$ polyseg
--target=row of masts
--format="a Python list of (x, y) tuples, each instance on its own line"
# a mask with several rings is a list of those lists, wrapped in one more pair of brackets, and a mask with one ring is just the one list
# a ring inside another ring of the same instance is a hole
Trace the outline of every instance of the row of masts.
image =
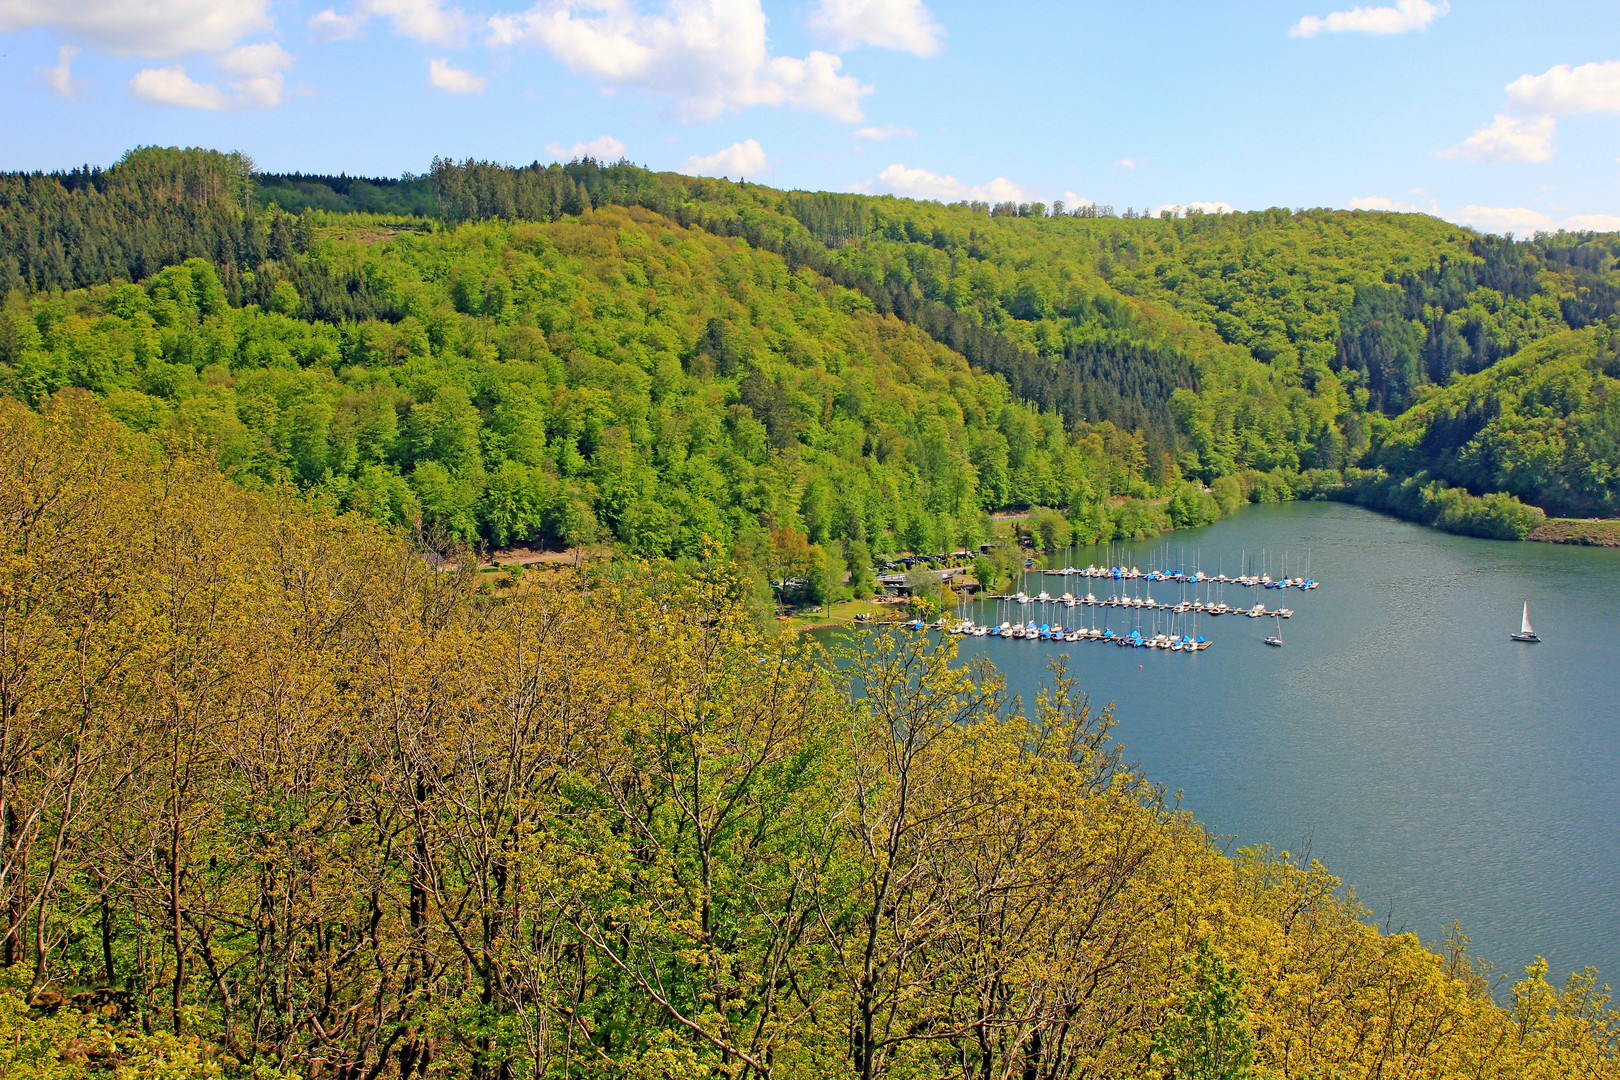
[(1136, 567), (1107, 567), (1089, 566), (1077, 569), (1071, 566), (1060, 569), (1046, 569), (1038, 572), (1048, 576), (1072, 576), (1119, 581), (1123, 580), (1196, 584), (1213, 583), (1279, 589), (1295, 588), (1306, 590), (1317, 588), (1319, 583), (1314, 579), (1299, 577), (1272, 578), (1269, 574), (1228, 576), (1224, 574), (1207, 575), (1200, 571), (1193, 572), (1152, 570), (1145, 572)]
[(1157, 601), (1149, 594), (1141, 596), (1116, 595), (1100, 598), (1089, 592), (1081, 598), (1068, 593), (1055, 598), (1045, 591), (1033, 597), (1020, 592), (1012, 594), (990, 596), (989, 600), (1015, 606), (1050, 605), (1057, 607), (1098, 607), (1161, 611), (1183, 614), (1191, 612), (1215, 616), (1229, 614), (1257, 617), (1277, 616), (1289, 619), (1294, 613), (1291, 608), (1268, 609), (1263, 602), (1258, 602), (1251, 607), (1234, 606), (1213, 598), (1181, 599), (1174, 603)]
[(1290, 553), (1285, 551), (1278, 556), (1265, 547), (1254, 553), (1245, 548), (1238, 555), (1239, 571), (1229, 577), (1219, 559), (1214, 574), (1204, 573), (1202, 556), (1195, 551), (1190, 563), (1195, 569), (1162, 569), (1172, 565), (1189, 566), (1188, 552), (1178, 546), (1176, 554), (1168, 543), (1153, 553), (1151, 561), (1155, 566), (1145, 572), (1136, 564), (1126, 565), (1123, 559), (1128, 549), (1122, 546), (1116, 554), (1122, 559), (1117, 565), (1115, 546), (1110, 544), (1108, 564), (1044, 569), (1038, 572), (1052, 576), (1079, 576), (1091, 578), (1122, 580), (1174, 581), (1189, 583), (1213, 582), (1251, 587), (1314, 589), (1318, 584), (1311, 574), (1311, 552), (1307, 549), (1302, 560), (1297, 552), (1291, 554), (1295, 572), (1289, 573)]
[[(1210, 640), (1197, 632), (1197, 617), (1201, 614), (1217, 614), (1227, 606), (1183, 600), (1175, 605), (1154, 603), (1150, 597), (1113, 597), (1101, 602), (1094, 595), (1079, 599), (1069, 594), (1057, 599), (1047, 595), (1028, 597), (1020, 595), (998, 599), (994, 623), (980, 624), (968, 617), (965, 603), (953, 622), (941, 617), (931, 628), (960, 636), (991, 637), (1014, 640), (1111, 643), (1123, 647), (1159, 648), (1179, 652), (1192, 652), (1210, 648)], [(1064, 608), (1089, 607), (1091, 625), (1064, 625), (1060, 620)], [(1130, 612), (1132, 628), (1117, 632), (1108, 626), (1109, 607)], [(1096, 611), (1104, 610), (1104, 625), (1096, 626)], [(1032, 605), (1039, 613), (1039, 619), (1028, 619)], [(1145, 614), (1151, 616), (1152, 627), (1143, 627)], [(920, 620), (912, 628), (920, 630), (930, 628)]]

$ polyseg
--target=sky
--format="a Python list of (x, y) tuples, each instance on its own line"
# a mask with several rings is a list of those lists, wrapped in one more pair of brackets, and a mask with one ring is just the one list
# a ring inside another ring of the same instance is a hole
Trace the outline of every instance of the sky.
[(1564, 0), (1402, 0), (1359, 6), (1340, 0), (1138, 3), (897, 0), (0, 0), (0, 170), (109, 164), (134, 145), (192, 145), (247, 152), (263, 170), (386, 176), (425, 172), (436, 155), (523, 164), (585, 155), (792, 188), (890, 193), (919, 198), (1095, 203), (1123, 209), (1326, 207), (1417, 210), (1491, 232), (1620, 228), (1620, 3)]

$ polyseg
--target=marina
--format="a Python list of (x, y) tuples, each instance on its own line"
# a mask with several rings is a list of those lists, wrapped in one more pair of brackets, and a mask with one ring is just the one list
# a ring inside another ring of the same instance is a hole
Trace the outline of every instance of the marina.
[[(1056, 596), (1044, 590), (1032, 595), (1024, 591), (990, 596), (976, 603), (963, 598), (953, 620), (942, 616), (931, 624), (919, 618), (904, 625), (914, 631), (932, 630), (963, 637), (1068, 643), (1088, 642), (1189, 654), (1209, 649), (1214, 641), (1201, 631), (1201, 619), (1228, 616), (1278, 620), (1292, 618), (1295, 610), (1286, 606), (1268, 607), (1265, 602), (1230, 604), (1225, 599), (1226, 588), (1294, 589), (1304, 592), (1317, 589), (1320, 583), (1313, 578), (1295, 577), (1272, 578), (1269, 574), (1209, 575), (1201, 571), (1142, 569), (1135, 565), (1089, 566), (1031, 570), (1026, 576), (1076, 577), (1107, 582), (1111, 591), (1103, 598), (1089, 590), (1082, 596), (1068, 591)], [(1177, 589), (1174, 601), (1163, 597), (1168, 587)], [(1265, 643), (1281, 645), (1280, 630)], [(1161, 598), (1152, 596), (1152, 585), (1161, 585)]]

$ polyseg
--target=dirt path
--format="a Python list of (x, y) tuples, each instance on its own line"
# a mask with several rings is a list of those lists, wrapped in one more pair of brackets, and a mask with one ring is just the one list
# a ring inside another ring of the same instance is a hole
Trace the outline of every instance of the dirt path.
[(580, 565), (589, 560), (611, 556), (611, 548), (572, 548), (561, 551), (536, 550), (518, 547), (491, 552), (477, 565), (482, 569), (486, 569), (517, 564), (525, 567), (535, 565)]

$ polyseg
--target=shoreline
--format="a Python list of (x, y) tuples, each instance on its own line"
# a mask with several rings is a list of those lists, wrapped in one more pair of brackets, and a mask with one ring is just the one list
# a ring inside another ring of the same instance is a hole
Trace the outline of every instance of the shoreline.
[(1620, 548), (1620, 519), (1577, 519), (1550, 518), (1527, 535), (1525, 540), (1545, 543)]

